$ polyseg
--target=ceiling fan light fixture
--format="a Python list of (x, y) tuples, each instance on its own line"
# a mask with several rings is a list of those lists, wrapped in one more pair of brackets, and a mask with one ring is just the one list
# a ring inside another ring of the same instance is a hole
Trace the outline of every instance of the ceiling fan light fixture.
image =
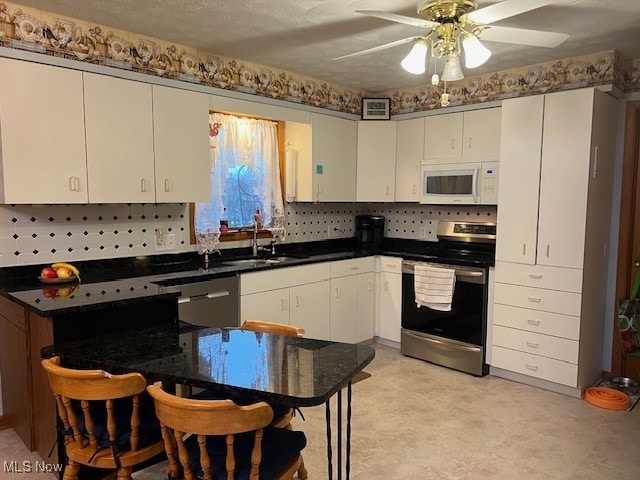
[(462, 43), (465, 55), (465, 66), (470, 69), (475, 68), (485, 63), (491, 56), (491, 51), (480, 42), (476, 35), (470, 34), (465, 37)]
[(428, 48), (426, 40), (418, 39), (407, 56), (402, 60), (401, 65), (407, 72), (418, 75), (424, 73), (426, 69), (425, 64)]
[(440, 80), (447, 82), (460, 80), (464, 78), (460, 63), (460, 58), (457, 56), (453, 56), (446, 59), (443, 73)]

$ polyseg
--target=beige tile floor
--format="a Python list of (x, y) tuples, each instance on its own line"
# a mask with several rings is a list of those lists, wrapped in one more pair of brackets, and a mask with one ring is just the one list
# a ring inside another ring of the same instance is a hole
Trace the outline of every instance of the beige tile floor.
[[(613, 412), (594, 407), (581, 400), (493, 377), (477, 378), (403, 356), (395, 349), (376, 345), (376, 359), (365, 369), (373, 376), (353, 386), (352, 480), (524, 479), (565, 480), (639, 479), (640, 475), (640, 405), (631, 412)], [(304, 429), (308, 438), (308, 446), (303, 452), (310, 480), (327, 479), (325, 427), (325, 410), (322, 406), (304, 409), (305, 420), (294, 418), (294, 428)], [(0, 431), (0, 461), (37, 458), (22, 446), (12, 430)], [(137, 480), (162, 479), (163, 467), (158, 466), (134, 474)], [(0, 473), (0, 479), (47, 478), (23, 474)]]

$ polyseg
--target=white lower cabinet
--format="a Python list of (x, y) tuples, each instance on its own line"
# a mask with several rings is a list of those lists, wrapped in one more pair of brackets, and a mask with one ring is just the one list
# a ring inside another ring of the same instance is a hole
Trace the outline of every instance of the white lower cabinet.
[(329, 274), (329, 262), (316, 264), (274, 269), (242, 274), (240, 278), (240, 313), (241, 323), (248, 319), (267, 321), (295, 325), (304, 328), (306, 337), (325, 340), (330, 340)]
[(400, 343), (401, 325), (402, 279), (402, 259), (393, 257), (378, 257), (375, 271), (377, 292), (376, 307), (376, 332), (380, 338)]
[(331, 340), (352, 343), (373, 339), (375, 314), (374, 262), (373, 257), (360, 258), (331, 262)]
[(329, 320), (330, 312), (329, 303), (327, 300), (329, 292), (329, 280), (322, 280), (324, 281), (314, 283), (294, 286), (290, 288), (290, 310), (289, 323), (295, 326), (305, 328), (305, 337), (326, 340), (330, 340), (330, 325)]

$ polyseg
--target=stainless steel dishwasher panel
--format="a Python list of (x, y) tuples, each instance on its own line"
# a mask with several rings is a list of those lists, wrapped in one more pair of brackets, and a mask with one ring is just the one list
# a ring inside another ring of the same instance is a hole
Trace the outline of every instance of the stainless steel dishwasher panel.
[(239, 327), (239, 297), (238, 276), (234, 276), (195, 283), (180, 285), (181, 296), (178, 300), (178, 307), (179, 319), (192, 324), (213, 327)]

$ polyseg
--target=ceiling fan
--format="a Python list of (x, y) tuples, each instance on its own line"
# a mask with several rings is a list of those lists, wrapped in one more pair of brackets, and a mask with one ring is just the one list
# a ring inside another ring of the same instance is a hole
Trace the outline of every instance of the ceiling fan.
[[(464, 78), (460, 63), (460, 54), (464, 52), (466, 68), (475, 68), (486, 62), (491, 55), (491, 51), (482, 44), (480, 40), (553, 48), (559, 45), (568, 38), (568, 34), (490, 25), (495, 22), (551, 4), (559, 2), (563, 0), (507, 0), (479, 9), (476, 2), (471, 0), (433, 0), (418, 3), (417, 12), (420, 18), (410, 17), (381, 11), (367, 10), (357, 10), (356, 13), (426, 29), (427, 33), (406, 38), (335, 58), (335, 60), (371, 53), (409, 43), (414, 43), (413, 48), (401, 63), (403, 68), (412, 74), (421, 74), (425, 72), (425, 59), (430, 48), (433, 59), (444, 58), (444, 69), (440, 78), (444, 81), (454, 81)], [(440, 77), (436, 71), (432, 77), (432, 84), (438, 85)]]

